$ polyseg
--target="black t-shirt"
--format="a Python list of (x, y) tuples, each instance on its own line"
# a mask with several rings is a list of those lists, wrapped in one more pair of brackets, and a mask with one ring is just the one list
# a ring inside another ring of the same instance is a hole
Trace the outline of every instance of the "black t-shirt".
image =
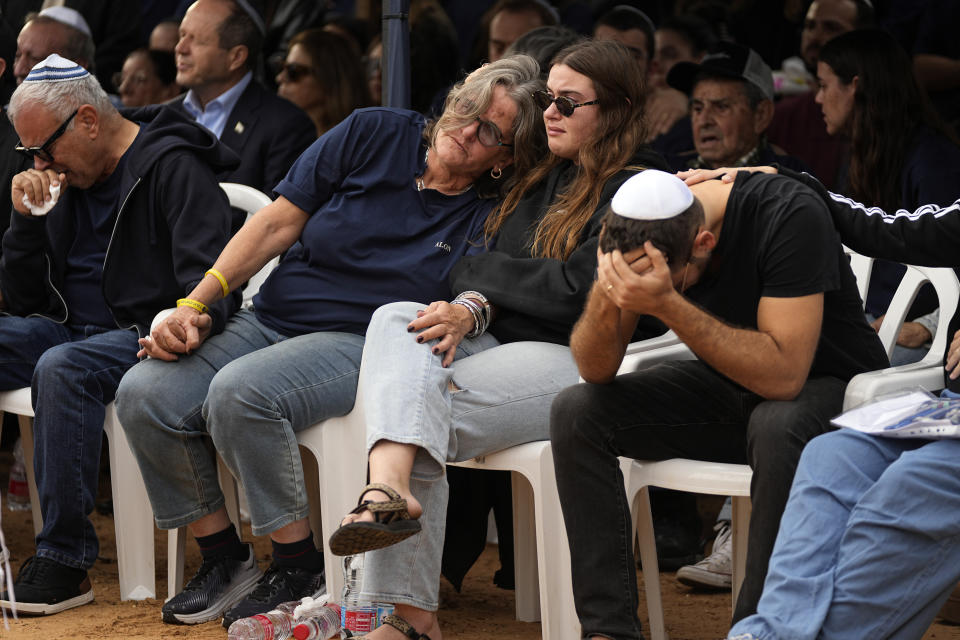
[(877, 335), (865, 320), (855, 280), (828, 211), (821, 198), (809, 188), (784, 176), (739, 173), (730, 193), (719, 239), (706, 272), (697, 284), (687, 290), (687, 297), (732, 326), (756, 329), (760, 297), (798, 297), (824, 292), (824, 314), (820, 339), (809, 376), (833, 376), (846, 381), (858, 373), (888, 367), (887, 358)]
[(93, 325), (104, 328), (115, 328), (117, 324), (104, 298), (102, 288), (103, 265), (120, 204), (120, 188), (124, 164), (140, 136), (139, 131), (137, 137), (121, 158), (113, 171), (104, 181), (84, 190), (78, 190), (73, 199), (76, 224), (74, 242), (67, 256), (67, 266), (63, 287), (63, 295), (70, 314), (68, 321), (71, 326)]

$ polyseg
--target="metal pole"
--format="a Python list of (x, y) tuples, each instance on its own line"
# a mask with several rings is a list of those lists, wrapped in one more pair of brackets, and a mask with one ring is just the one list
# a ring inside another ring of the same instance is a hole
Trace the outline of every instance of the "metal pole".
[(409, 0), (384, 0), (383, 5), (382, 23), (383, 37), (382, 68), (383, 77), (382, 94), (382, 106), (410, 109), (411, 100), (410, 73)]

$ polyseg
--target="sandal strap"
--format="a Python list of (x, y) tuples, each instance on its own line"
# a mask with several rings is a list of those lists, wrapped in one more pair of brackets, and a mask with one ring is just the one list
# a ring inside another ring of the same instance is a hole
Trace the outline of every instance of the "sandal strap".
[(395, 614), (391, 614), (386, 616), (382, 619), (382, 623), (391, 626), (405, 635), (412, 640), (432, 640), (425, 634), (419, 634), (411, 624), (401, 617)]
[[(350, 512), (356, 514), (366, 510), (377, 516), (379, 514), (387, 514), (384, 519), (377, 517), (377, 521), (387, 523), (397, 519), (409, 519), (410, 517), (407, 511), (407, 501), (403, 498), (389, 485), (378, 483), (372, 483), (363, 488), (358, 505)], [(371, 491), (380, 491), (388, 496), (389, 500), (381, 501), (363, 500), (364, 496)]]

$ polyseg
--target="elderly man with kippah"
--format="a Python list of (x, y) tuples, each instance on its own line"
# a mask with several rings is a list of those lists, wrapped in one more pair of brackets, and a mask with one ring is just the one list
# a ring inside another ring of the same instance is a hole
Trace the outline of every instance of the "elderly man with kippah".
[[(641, 639), (631, 521), (617, 456), (652, 460), (678, 457), (747, 464), (753, 468), (751, 495), (753, 505), (745, 580), (739, 596), (735, 618), (754, 612), (798, 459), (806, 441), (830, 429), (829, 419), (840, 412), (847, 381), (858, 373), (887, 366), (887, 358), (876, 335), (864, 320), (856, 284), (825, 204), (811, 189), (781, 176), (741, 173), (733, 183), (705, 182), (689, 188), (674, 175), (647, 170), (624, 183), (611, 202), (598, 252), (598, 277), (570, 343), (584, 383), (562, 391), (552, 404), (551, 431), (558, 486), (571, 550), (574, 593), (584, 638)], [(640, 315), (656, 316), (689, 346), (698, 359), (669, 362), (629, 374), (615, 376)]]
[[(21, 141), (15, 149), (32, 157), (33, 167), (14, 176), (10, 191), (16, 214), (4, 236), (0, 274), (0, 352), (0, 389), (33, 388), (35, 466), (43, 522), (35, 555), (23, 563), (13, 588), (19, 614), (48, 615), (93, 601), (93, 593), (87, 573), (98, 555), (97, 535), (89, 519), (96, 492), (105, 405), (112, 401), (122, 374), (137, 362), (138, 338), (148, 335), (153, 316), (192, 289), (229, 239), (231, 211), (213, 173), (236, 165), (238, 159), (208, 131), (167, 108), (139, 115), (118, 113), (95, 78), (75, 63), (54, 54), (34, 66), (11, 98), (8, 113)], [(240, 301), (235, 296), (211, 305), (212, 331), (218, 332)], [(2, 593), (0, 606), (9, 607), (11, 593)]]

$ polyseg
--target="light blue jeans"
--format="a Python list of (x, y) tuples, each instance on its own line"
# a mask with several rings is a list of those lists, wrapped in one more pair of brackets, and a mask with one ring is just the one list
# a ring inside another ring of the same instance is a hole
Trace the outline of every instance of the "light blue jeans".
[(410, 490), (425, 509), (420, 519), (422, 532), (397, 545), (365, 554), (363, 599), (405, 604), (432, 611), (437, 609), (448, 494), (445, 462), (465, 460), (527, 442), (548, 439), (550, 407), (555, 394), (578, 381), (577, 369), (567, 346), (536, 342), (519, 342), (500, 345), (492, 335), (462, 340), (454, 363), (448, 368), (441, 367), (441, 356), (431, 354), (431, 344), (418, 344), (406, 328), (424, 305), (404, 302), (385, 305), (375, 312), (368, 329), (362, 376), (364, 409), (366, 413), (368, 450), (381, 439), (415, 445), (421, 448), (415, 460)]
[(777, 538), (757, 612), (733, 626), (728, 637), (792, 640), (835, 639), (882, 639), (915, 640), (921, 637), (960, 578), (960, 440), (932, 441), (875, 437), (844, 429), (812, 439), (803, 452)]
[(242, 310), (229, 320), (224, 332), (206, 340), (196, 352), (172, 363), (149, 359), (134, 366), (122, 379), (117, 395), (117, 413), (141, 469), (158, 527), (165, 529), (181, 527), (218, 510), (225, 503), (217, 478), (214, 446), (246, 492), (254, 536), (267, 534), (308, 515), (308, 502), (298, 445), (295, 433), (329, 417), (344, 415), (353, 408), (364, 337), (348, 333), (320, 332), (288, 338), (264, 326), (249, 310)]

